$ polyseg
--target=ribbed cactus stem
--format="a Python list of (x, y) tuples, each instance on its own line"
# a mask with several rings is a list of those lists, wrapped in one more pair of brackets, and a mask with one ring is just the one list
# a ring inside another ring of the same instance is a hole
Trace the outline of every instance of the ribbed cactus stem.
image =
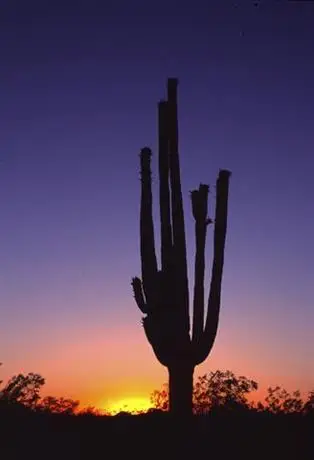
[(210, 289), (208, 301), (207, 314), (204, 333), (202, 338), (201, 345), (197, 351), (195, 365), (199, 364), (207, 358), (213, 346), (217, 334), (219, 317), (221, 300), (221, 292), (225, 244), (226, 239), (228, 204), (229, 182), (231, 173), (227, 170), (220, 170), (218, 178), (216, 182), (216, 204), (215, 215), (214, 238), (214, 251), (212, 267)]
[(169, 162), (168, 139), (168, 120), (167, 111), (168, 107), (166, 101), (160, 101), (158, 105), (158, 126), (159, 148), (159, 193), (160, 213), (161, 235), (161, 264), (162, 270), (166, 272), (169, 271), (171, 263), (172, 247), (172, 233), (170, 203), (169, 178)]
[(142, 149), (140, 154), (141, 166), (141, 200), (140, 223), (140, 244), (142, 268), (142, 275), (143, 287), (147, 303), (152, 306), (154, 302), (154, 293), (156, 288), (157, 262), (155, 250), (154, 231), (153, 221), (152, 202), (151, 171), (151, 165), (150, 167), (152, 152), (148, 147)]
[(196, 245), (195, 260), (194, 300), (193, 305), (193, 332), (192, 337), (193, 345), (196, 346), (200, 345), (203, 333), (204, 325), (204, 288), (205, 266), (205, 255), (206, 235), (207, 225), (211, 222), (207, 215), (208, 200), (209, 186), (200, 183), (199, 189), (191, 192), (192, 207), (192, 211), (195, 222), (195, 241)]
[(178, 128), (177, 105), (177, 91), (178, 79), (172, 78), (168, 80), (168, 114), (169, 136), (170, 179), (171, 187), (172, 226), (173, 232), (173, 243), (174, 249), (173, 253), (174, 259), (174, 269), (176, 273), (174, 289), (176, 298), (176, 306), (180, 308), (180, 319), (188, 335), (190, 329), (189, 318), (189, 294), (187, 270), (187, 261), (183, 204), (181, 186), (179, 157), (178, 146)]

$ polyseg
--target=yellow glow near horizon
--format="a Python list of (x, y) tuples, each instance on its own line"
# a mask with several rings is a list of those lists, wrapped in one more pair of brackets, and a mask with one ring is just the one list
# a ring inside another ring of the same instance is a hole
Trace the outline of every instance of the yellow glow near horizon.
[(123, 412), (137, 413), (142, 411), (146, 411), (154, 406), (152, 404), (148, 398), (138, 397), (127, 397), (110, 403), (109, 404), (106, 409), (113, 415), (119, 412), (125, 411)]

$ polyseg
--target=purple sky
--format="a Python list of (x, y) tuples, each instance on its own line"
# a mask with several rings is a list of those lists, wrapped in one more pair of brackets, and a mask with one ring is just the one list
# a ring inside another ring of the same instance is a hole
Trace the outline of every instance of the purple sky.
[[(86, 372), (104, 386), (110, 375), (113, 381), (137, 380), (152, 371), (157, 387), (164, 380), (146, 342), (130, 286), (131, 277), (140, 274), (138, 231), (139, 209), (139, 149), (148, 144), (156, 153), (157, 139), (156, 111), (158, 100), (164, 96), (167, 76), (179, 77), (179, 119), (183, 192), (185, 203), (191, 276), (193, 272), (194, 237), (188, 192), (201, 182), (214, 184), (219, 168), (232, 170), (229, 225), (220, 328), (213, 354), (214, 366), (234, 370), (270, 383), (281, 383), (307, 389), (314, 387), (314, 311), (313, 307), (314, 273), (314, 249), (310, 242), (314, 232), (313, 200), (314, 148), (314, 2), (267, 2), (255, 8), (251, 1), (238, 2), (239, 8), (228, 2), (193, 1), (184, 9), (179, 1), (57, 1), (45, 2), (0, 0), (0, 100), (0, 217), (0, 361), (5, 362), (0, 375), (5, 377), (20, 371), (38, 371), (70, 386), (70, 374), (81, 378), (78, 368), (86, 367)], [(108, 352), (104, 340), (115, 336), (115, 331), (123, 331), (118, 345)], [(129, 352), (133, 340), (143, 353), (140, 362)], [(88, 365), (88, 352), (82, 352), (78, 342), (98, 360)], [(203, 371), (211, 370), (213, 364), (209, 359)], [(208, 241), (208, 257), (211, 253), (211, 232)], [(153, 165), (156, 183), (156, 154)], [(98, 368), (107, 369), (100, 376)]]

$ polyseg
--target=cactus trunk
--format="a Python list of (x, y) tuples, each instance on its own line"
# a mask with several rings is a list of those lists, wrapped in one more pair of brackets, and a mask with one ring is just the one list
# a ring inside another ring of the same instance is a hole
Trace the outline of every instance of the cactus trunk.
[[(195, 367), (207, 358), (213, 346), (217, 332), (221, 299), (221, 291), (227, 223), (229, 183), (230, 171), (220, 170), (216, 184), (216, 200), (215, 221), (207, 217), (209, 187), (201, 183), (198, 189), (191, 192), (192, 212), (195, 222), (195, 272), (193, 302), (193, 328), (190, 336), (189, 297), (185, 229), (181, 186), (178, 141), (177, 96), (177, 79), (168, 79), (167, 94), (168, 100), (158, 102), (159, 179), (160, 223), (161, 245), (161, 269), (158, 268), (155, 250), (151, 177), (151, 150), (147, 147), (141, 150), (141, 191), (140, 236), (142, 279), (137, 277), (132, 280), (134, 297), (139, 308), (144, 313), (143, 326), (148, 340), (161, 364), (169, 368), (170, 412), (180, 416), (192, 414), (193, 373)], [(207, 226), (214, 222), (214, 253), (209, 297), (205, 316), (204, 284), (205, 268), (205, 253)]]
[(193, 404), (192, 400), (193, 394), (193, 380), (194, 366), (190, 365), (175, 365), (168, 368), (169, 380), (169, 409), (172, 414), (182, 417), (189, 416), (192, 414)]

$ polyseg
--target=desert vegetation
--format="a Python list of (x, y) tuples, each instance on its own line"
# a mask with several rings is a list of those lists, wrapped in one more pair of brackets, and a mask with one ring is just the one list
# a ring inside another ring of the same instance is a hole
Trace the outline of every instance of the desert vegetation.
[[(114, 453), (116, 459), (128, 455), (144, 456), (144, 451), (151, 451), (151, 457), (160, 456), (164, 458), (183, 458), (188, 453), (202, 455), (210, 446), (211, 452), (220, 454), (220, 458), (228, 458), (231, 454), (250, 459), (253, 453), (271, 458), (306, 458), (310, 451), (314, 420), (314, 390), (303, 396), (297, 391), (291, 393), (278, 386), (268, 388), (266, 397), (262, 402), (252, 401), (251, 397), (258, 388), (258, 382), (243, 376), (237, 376), (231, 371), (218, 370), (201, 376), (195, 381), (193, 390), (194, 416), (188, 423), (168, 412), (169, 404), (169, 395), (167, 385), (151, 394), (152, 408), (145, 413), (132, 414), (121, 412), (115, 415), (93, 408), (81, 408), (78, 401), (60, 397), (49, 396), (42, 397), (41, 392), (46, 380), (37, 373), (21, 374), (14, 376), (1, 386), (0, 401), (1, 449), (4, 458), (18, 458), (22, 456), (36, 458), (105, 458), (108, 452)], [(139, 452), (139, 441), (142, 447)]]

